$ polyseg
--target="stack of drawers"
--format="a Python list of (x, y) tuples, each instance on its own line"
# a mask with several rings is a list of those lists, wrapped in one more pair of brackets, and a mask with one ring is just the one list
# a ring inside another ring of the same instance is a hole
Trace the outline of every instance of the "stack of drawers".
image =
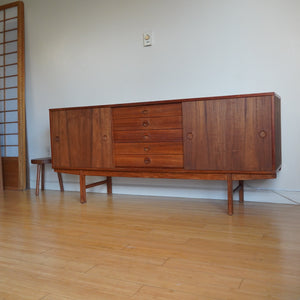
[(181, 103), (174, 103), (172, 104), (161, 104), (142, 106), (116, 107), (112, 109), (113, 123), (114, 156), (116, 167), (136, 167), (183, 168), (183, 147), (182, 124), (182, 108)]

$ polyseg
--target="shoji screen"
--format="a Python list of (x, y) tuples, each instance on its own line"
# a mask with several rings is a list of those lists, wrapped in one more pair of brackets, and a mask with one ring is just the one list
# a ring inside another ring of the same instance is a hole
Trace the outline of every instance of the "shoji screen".
[(9, 189), (26, 189), (26, 135), (25, 124), (24, 73), (24, 6), (22, 1), (17, 1), (0, 7), (0, 135), (4, 188)]

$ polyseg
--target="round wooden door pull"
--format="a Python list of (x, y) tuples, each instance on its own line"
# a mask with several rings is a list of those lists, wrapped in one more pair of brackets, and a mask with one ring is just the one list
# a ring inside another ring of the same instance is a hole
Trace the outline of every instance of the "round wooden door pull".
[(187, 133), (187, 138), (188, 140), (192, 140), (193, 138), (193, 134), (194, 133), (191, 132)]
[(150, 150), (150, 147), (144, 147), (144, 151), (147, 152), (151, 151)]
[(261, 138), (265, 138), (267, 135), (266, 131), (262, 130), (263, 131), (260, 131), (259, 135)]

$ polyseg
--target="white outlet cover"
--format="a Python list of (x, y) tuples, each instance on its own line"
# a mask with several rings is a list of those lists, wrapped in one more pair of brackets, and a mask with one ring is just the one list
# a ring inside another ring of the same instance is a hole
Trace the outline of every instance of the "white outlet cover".
[(143, 41), (144, 47), (152, 46), (152, 33), (148, 32), (145, 32), (143, 35)]

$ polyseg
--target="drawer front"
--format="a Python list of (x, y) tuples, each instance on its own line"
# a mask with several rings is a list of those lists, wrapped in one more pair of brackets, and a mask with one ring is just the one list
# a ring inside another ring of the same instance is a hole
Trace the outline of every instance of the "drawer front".
[(114, 148), (115, 152), (116, 155), (123, 154), (143, 154), (141, 155), (156, 154), (183, 155), (183, 144), (180, 142), (165, 142), (161, 143), (116, 143)]
[(125, 142), (123, 143), (130, 142), (181, 142), (182, 140), (182, 130), (180, 129), (171, 129), (169, 130), (140, 130), (134, 131), (136, 130), (128, 131), (114, 131), (114, 141), (117, 142)]
[(146, 105), (137, 106), (121, 107), (113, 108), (112, 110), (113, 116), (113, 120), (117, 120), (121, 118), (134, 118), (151, 117), (174, 116), (182, 116), (182, 108), (181, 103), (174, 103), (170, 104)]
[(182, 168), (183, 166), (183, 155), (116, 155), (115, 158), (115, 163), (116, 167), (141, 167), (146, 168), (144, 167), (153, 168)]
[(113, 126), (114, 130), (138, 130), (151, 129), (149, 130), (156, 129), (178, 129), (182, 128), (182, 117), (180, 116), (171, 116), (167, 117), (154, 117), (132, 118), (125, 118), (115, 119), (113, 123)]

